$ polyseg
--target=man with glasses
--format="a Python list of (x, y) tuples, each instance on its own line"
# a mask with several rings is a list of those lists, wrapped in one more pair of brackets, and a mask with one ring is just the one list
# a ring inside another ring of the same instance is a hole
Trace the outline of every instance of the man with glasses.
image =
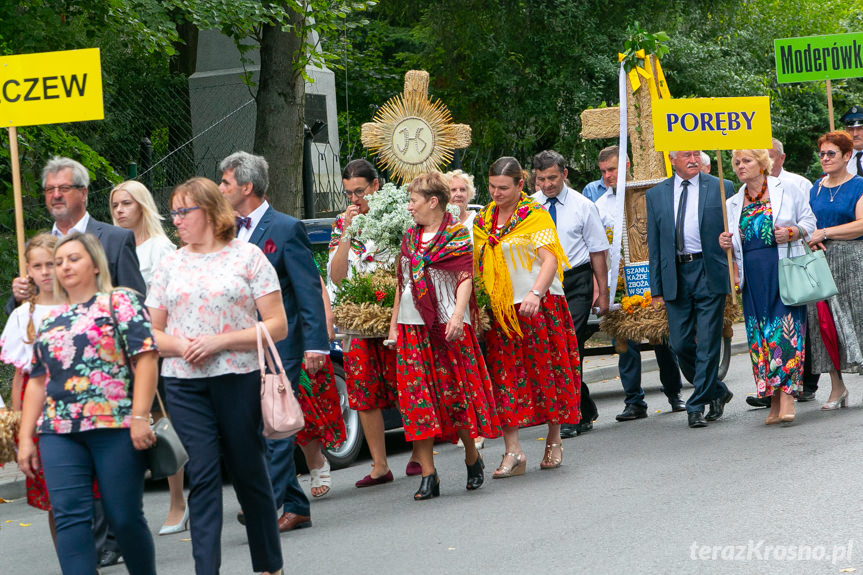
[[(53, 157), (42, 170), (42, 182), (46, 207), (54, 220), (52, 234), (58, 237), (64, 236), (73, 230), (94, 235), (98, 238), (106, 254), (112, 285), (130, 288), (142, 294), (146, 294), (146, 285), (140, 272), (134, 235), (132, 231), (95, 220), (87, 211), (89, 173), (83, 165), (69, 158)], [(93, 530), (100, 567), (118, 563), (121, 559), (119, 548), (107, 523), (101, 502), (98, 498), (94, 503), (94, 519)], [(7, 302), (6, 309), (8, 315), (16, 305), (27, 298), (29, 291), (29, 276), (14, 278), (12, 285), (13, 297)]]
[[(278, 274), (288, 325), (288, 337), (276, 343), (287, 377), (298, 386), (302, 363), (305, 358), (307, 372), (313, 375), (322, 368), (329, 352), (329, 342), (322, 296), (322, 281), (314, 261), (308, 237), (303, 223), (292, 217), (274, 210), (265, 199), (268, 183), (268, 163), (264, 157), (240, 151), (225, 158), (219, 166), (222, 173), (219, 188), (237, 214), (237, 239), (259, 245)], [(276, 504), (283, 509), (278, 522), (280, 533), (311, 526), (309, 501), (298, 482), (294, 460), (294, 437), (276, 440), (266, 439), (267, 463)], [(240, 514), (237, 519), (244, 523), (245, 518)]]
[[(725, 406), (734, 396), (717, 376), (722, 338), (725, 298), (730, 291), (729, 272), (726, 253), (719, 247), (718, 238), (725, 228), (721, 202), (735, 193), (729, 180), (723, 182), (724, 194), (720, 190), (719, 178), (701, 172), (700, 151), (672, 151), (669, 155), (674, 175), (646, 192), (647, 224), (651, 293), (656, 306), (666, 306), (669, 329), (669, 344), (677, 357), (682, 372), (695, 388), (686, 405), (689, 428), (700, 428), (722, 416)], [(702, 412), (706, 403), (710, 408), (706, 418)]]
[[(42, 182), (46, 207), (54, 220), (52, 232), (57, 237), (64, 236), (73, 230), (94, 235), (98, 238), (105, 251), (113, 286), (131, 288), (142, 294), (146, 293), (146, 285), (140, 272), (138, 259), (136, 253), (134, 235), (132, 231), (95, 220), (87, 211), (89, 176), (87, 169), (77, 161), (62, 157), (54, 157), (47, 163), (42, 172)], [(12, 288), (14, 300), (7, 305), (7, 313), (17, 304), (27, 298), (29, 287), (29, 277), (23, 276), (13, 280)]]

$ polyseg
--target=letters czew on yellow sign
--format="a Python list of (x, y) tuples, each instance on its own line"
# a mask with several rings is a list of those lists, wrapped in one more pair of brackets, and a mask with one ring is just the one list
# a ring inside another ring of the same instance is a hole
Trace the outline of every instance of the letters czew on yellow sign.
[(21, 126), (104, 119), (100, 54), (98, 49), (87, 49), (0, 57), (0, 127)]
[(658, 100), (653, 103), (653, 124), (655, 149), (662, 151), (690, 150), (767, 149), (772, 148), (772, 136), (769, 97), (758, 97), (678, 99)]

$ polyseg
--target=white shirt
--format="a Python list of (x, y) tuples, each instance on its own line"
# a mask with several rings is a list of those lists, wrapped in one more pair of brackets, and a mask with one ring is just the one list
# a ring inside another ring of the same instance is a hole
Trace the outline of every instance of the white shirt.
[(787, 171), (783, 168), (777, 177), (785, 189), (791, 189), (795, 188), (800, 190), (805, 193), (807, 200), (813, 184), (806, 178), (800, 175), (793, 173)]
[[(686, 211), (684, 215), (684, 247), (683, 251), (677, 251), (678, 254), (685, 253), (701, 253), (702, 251), (698, 214), (699, 206), (700, 182), (700, 173), (690, 179), (687, 194)], [(683, 179), (679, 175), (675, 174), (674, 179), (674, 209), (675, 223), (677, 218), (680, 196), (683, 189), (682, 183)]]
[[(86, 233), (86, 229), (89, 222), (90, 216), (88, 212), (85, 212), (84, 216), (66, 233), (71, 233), (71, 231), (77, 231), (81, 233)], [(61, 238), (65, 236), (58, 228), (55, 221), (51, 233), (56, 237)]]
[[(858, 175), (857, 168), (857, 157), (858, 153), (863, 153), (863, 150), (853, 149), (851, 157), (847, 165), (847, 171), (853, 175)], [(863, 163), (863, 158), (861, 158), (861, 163)]]
[[(556, 226), (560, 242), (568, 258), (571, 268), (575, 268), (590, 261), (590, 254), (605, 251), (609, 249), (608, 241), (598, 209), (588, 198), (564, 185), (563, 191), (557, 196), (556, 213)], [(547, 210), (550, 206), (549, 199), (540, 191), (531, 196)]]
[(160, 261), (164, 255), (172, 252), (178, 248), (166, 236), (153, 236), (153, 237), (135, 246), (135, 252), (138, 257), (138, 263), (141, 269), (141, 275), (144, 279), (144, 283), (149, 287)]
[(268, 201), (264, 201), (261, 205), (250, 213), (247, 217), (251, 218), (251, 224), (248, 229), (241, 225), (237, 234), (237, 239), (248, 242), (253, 232), (269, 207)]
[(599, 212), (603, 225), (607, 231), (609, 230), (613, 230), (617, 211), (616, 206), (616, 194), (613, 188), (608, 188), (604, 194), (595, 200), (595, 204)]

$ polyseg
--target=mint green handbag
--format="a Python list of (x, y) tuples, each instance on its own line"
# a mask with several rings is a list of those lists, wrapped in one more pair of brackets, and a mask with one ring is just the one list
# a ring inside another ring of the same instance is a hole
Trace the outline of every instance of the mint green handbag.
[[(812, 251), (807, 242), (801, 228), (797, 225), (806, 253), (797, 257), (788, 257), (779, 260), (778, 274), (780, 297), (784, 304), (790, 306), (802, 305), (825, 300), (839, 293), (828, 265), (824, 251)], [(792, 243), (788, 242), (787, 254), (790, 256)]]

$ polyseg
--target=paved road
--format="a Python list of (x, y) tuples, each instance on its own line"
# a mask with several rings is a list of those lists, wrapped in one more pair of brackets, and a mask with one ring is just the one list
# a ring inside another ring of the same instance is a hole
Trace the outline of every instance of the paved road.
[[(863, 544), (861, 482), (863, 471), (861, 377), (847, 377), (853, 407), (835, 413), (819, 412), (819, 403), (798, 404), (798, 422), (789, 427), (763, 426), (764, 410), (750, 410), (742, 400), (754, 388), (746, 356), (735, 356), (727, 382), (735, 395), (722, 420), (700, 430), (687, 429), (685, 415), (666, 412), (656, 372), (645, 375), (651, 417), (636, 422), (616, 423), (612, 417), (623, 407), (618, 381), (592, 385), (601, 413), (593, 433), (565, 442), (564, 467), (555, 471), (539, 471), (543, 428), (522, 431), (523, 447), (529, 459), (525, 477), (491, 481), (479, 492), (464, 491), (465, 472), (460, 449), (439, 444), (437, 463), (442, 481), (442, 497), (425, 503), (410, 500), (419, 481), (402, 475), (410, 450), (395, 432), (388, 435), (397, 481), (386, 486), (357, 491), (352, 483), (368, 471), (365, 462), (335, 473), (332, 495), (313, 504), (314, 527), (282, 536), (289, 573), (316, 574), (491, 573), (692, 574), (834, 574), (851, 567), (863, 573)], [(45, 515), (18, 501), (0, 506), (0, 569), (3, 573), (58, 574)], [(239, 508), (230, 486), (226, 486), (223, 574), (251, 573), (244, 530), (233, 518)], [(157, 538), (159, 574), (193, 573), (189, 534)], [(146, 516), (154, 528), (162, 521), (168, 492), (159, 485), (145, 495)], [(493, 440), (483, 452), (489, 469), (495, 468), (503, 451), (502, 440)], [(124, 573), (124, 568), (103, 569), (104, 575)], [(818, 399), (825, 400), (829, 389), (821, 388)]]

